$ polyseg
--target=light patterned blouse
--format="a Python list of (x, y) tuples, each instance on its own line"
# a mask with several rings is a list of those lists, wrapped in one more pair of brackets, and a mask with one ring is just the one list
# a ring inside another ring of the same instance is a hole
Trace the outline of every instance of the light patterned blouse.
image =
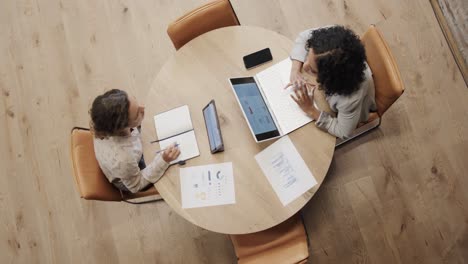
[(138, 165), (143, 153), (140, 133), (137, 129), (133, 129), (130, 136), (112, 136), (104, 139), (94, 138), (94, 148), (97, 160), (102, 170), (110, 182), (117, 186), (123, 184), (130, 192), (135, 193), (156, 182), (160, 179), (169, 165), (163, 159), (160, 153), (141, 171)]

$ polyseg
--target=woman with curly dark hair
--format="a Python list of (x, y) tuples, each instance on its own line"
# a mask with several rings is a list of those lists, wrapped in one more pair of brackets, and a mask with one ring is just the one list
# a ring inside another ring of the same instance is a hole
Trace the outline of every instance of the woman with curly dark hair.
[(139, 105), (135, 97), (128, 96), (126, 92), (118, 89), (114, 89), (97, 96), (94, 100), (90, 112), (91, 120), (90, 122), (91, 130), (94, 135), (94, 148), (97, 160), (102, 170), (110, 182), (120, 190), (135, 193), (147, 188), (161, 178), (171, 161), (175, 160), (181, 151), (174, 145), (165, 150), (162, 154), (158, 154), (147, 167), (144, 161), (140, 133), (141, 123), (144, 116), (144, 107)]
[[(357, 35), (351, 30), (342, 26), (331, 26), (304, 31), (298, 35), (290, 55), (292, 66), (289, 85), (294, 87), (294, 93), (290, 96), (301, 108), (307, 114), (316, 121), (316, 126), (342, 139), (349, 138), (359, 123), (368, 120), (369, 112), (376, 111), (374, 84), (371, 71), (367, 64), (364, 46)], [(301, 70), (317, 77), (318, 89), (323, 89), (330, 107), (337, 115), (335, 117), (326, 112), (319, 111), (313, 104), (313, 94), (315, 87), (311, 87), (301, 75)]]

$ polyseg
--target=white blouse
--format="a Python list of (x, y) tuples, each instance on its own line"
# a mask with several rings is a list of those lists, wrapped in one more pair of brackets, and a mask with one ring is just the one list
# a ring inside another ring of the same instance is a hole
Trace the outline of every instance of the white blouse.
[(145, 169), (141, 170), (138, 165), (143, 153), (140, 132), (135, 127), (129, 136), (112, 136), (104, 139), (94, 138), (94, 149), (97, 160), (103, 172), (111, 183), (121, 182), (130, 192), (135, 193), (156, 182), (160, 179), (170, 164), (164, 161), (160, 153), (149, 163)]

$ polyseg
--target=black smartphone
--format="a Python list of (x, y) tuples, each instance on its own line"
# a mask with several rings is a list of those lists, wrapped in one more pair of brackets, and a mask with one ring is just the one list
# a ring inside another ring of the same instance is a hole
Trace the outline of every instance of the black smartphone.
[(266, 48), (261, 50), (245, 56), (243, 58), (244, 64), (247, 70), (257, 66), (272, 60), (272, 56), (271, 52), (269, 48)]
[(211, 100), (203, 109), (203, 114), (207, 131), (210, 148), (211, 153), (220, 152), (224, 150), (224, 146), (220, 128), (216, 107), (214, 100)]

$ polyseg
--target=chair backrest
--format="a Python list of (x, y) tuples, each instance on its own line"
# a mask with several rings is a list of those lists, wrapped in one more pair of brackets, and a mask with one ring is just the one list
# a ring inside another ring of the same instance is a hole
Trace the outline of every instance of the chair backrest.
[(373, 24), (364, 34), (361, 39), (365, 47), (367, 59), (367, 61), (373, 73), (373, 78), (375, 86), (375, 94), (378, 116), (382, 116), (387, 109), (399, 98), (404, 91), (404, 87), (398, 67), (390, 50), (380, 31)]
[(93, 141), (93, 136), (89, 130), (81, 128), (74, 128), (71, 133), (71, 154), (73, 166), (73, 172), (75, 180), (82, 198), (89, 200), (117, 201), (121, 201), (122, 197), (120, 193), (107, 179), (100, 168), (95, 156)]
[(200, 35), (212, 30), (224, 27), (231, 26), (240, 25), (240, 24), (229, 0), (217, 0), (206, 4), (190, 12), (179, 18), (168, 26), (167, 33), (173, 43), (174, 47), (178, 50), (188, 42)]
[(298, 213), (292, 217), (279, 225), (269, 229), (255, 233), (242, 235), (230, 235), (238, 259), (238, 263), (302, 263), (307, 260), (309, 255), (308, 250), (308, 240), (302, 219)]

